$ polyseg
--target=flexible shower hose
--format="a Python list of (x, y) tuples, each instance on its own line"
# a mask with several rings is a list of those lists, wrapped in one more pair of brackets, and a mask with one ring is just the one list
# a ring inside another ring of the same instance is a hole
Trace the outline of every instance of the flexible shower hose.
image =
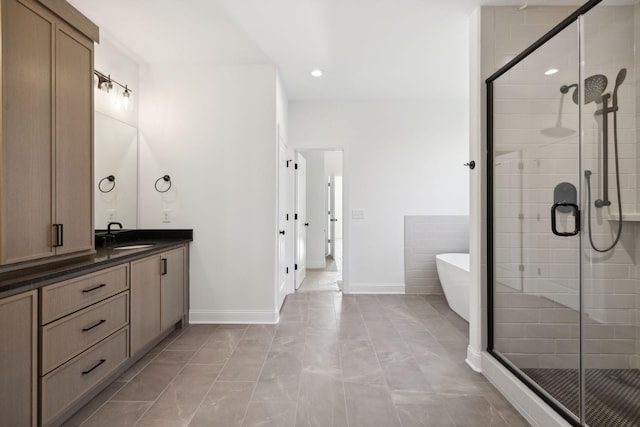
[[(590, 244), (595, 251), (602, 253), (612, 250), (617, 244), (621, 236), (622, 228), (622, 208), (619, 166), (617, 124), (617, 111), (613, 110), (614, 143), (615, 164), (616, 170), (616, 182), (618, 201), (618, 210), (619, 214), (618, 223), (618, 230), (617, 235), (612, 244), (608, 248), (601, 249), (596, 246), (593, 240), (591, 222), (591, 185), (590, 183), (591, 171), (585, 171), (585, 176), (587, 183), (588, 201), (587, 199), (588, 213), (588, 231)], [(603, 148), (608, 150), (608, 147)]]

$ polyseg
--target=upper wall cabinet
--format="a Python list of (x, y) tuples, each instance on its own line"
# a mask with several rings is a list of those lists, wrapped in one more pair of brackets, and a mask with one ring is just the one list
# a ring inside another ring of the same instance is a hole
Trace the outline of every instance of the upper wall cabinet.
[(2, 107), (0, 155), (1, 160), (0, 203), (0, 264), (10, 264), (64, 254), (77, 253), (82, 254), (93, 250), (93, 172), (93, 42), (97, 37), (97, 28), (64, 1), (2, 0)]

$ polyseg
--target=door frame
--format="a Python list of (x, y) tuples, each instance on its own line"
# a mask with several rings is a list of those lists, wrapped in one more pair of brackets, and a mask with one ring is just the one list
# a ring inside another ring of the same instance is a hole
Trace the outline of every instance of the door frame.
[[(277, 179), (276, 190), (276, 227), (274, 231), (276, 236), (275, 241), (276, 252), (275, 255), (275, 307), (277, 312), (279, 312), (287, 295), (295, 292), (294, 284), (295, 280), (294, 261), (295, 255), (293, 224), (293, 216), (295, 197), (295, 187), (292, 176), (293, 175), (295, 154), (292, 148), (288, 146), (287, 142), (283, 137), (278, 125), (277, 140), (277, 152), (276, 173)], [(284, 239), (285, 267), (288, 271), (285, 275), (285, 284), (281, 287), (280, 266), (280, 236), (278, 232), (285, 231)], [(288, 216), (284, 223), (284, 227), (281, 227), (282, 198), (284, 195), (284, 214)], [(286, 181), (283, 185), (281, 181), (281, 169), (283, 164), (286, 168)], [(284, 146), (284, 150), (280, 148)], [(284, 194), (280, 193), (284, 190)]]
[[(306, 158), (299, 151), (295, 151), (295, 166), (294, 170), (295, 174), (294, 205), (294, 263), (294, 289), (297, 290), (306, 277), (306, 228), (302, 227), (307, 227), (306, 202), (307, 198), (306, 193)], [(300, 174), (303, 169), (304, 173), (304, 216), (300, 212), (300, 185), (301, 181)], [(301, 230), (304, 230), (305, 235), (304, 242), (304, 249), (303, 253), (305, 258), (304, 264), (299, 262), (300, 244), (301, 240), (299, 235)], [(304, 161), (304, 169), (299, 167), (302, 158)]]
[[(342, 216), (343, 220), (342, 229), (342, 280), (337, 284), (343, 293), (349, 293), (349, 255), (350, 217), (346, 214), (349, 210), (350, 206), (349, 199), (348, 148), (344, 147), (312, 148), (295, 147), (295, 153), (314, 152), (338, 152), (342, 153)], [(297, 253), (297, 232), (294, 239), (295, 243), (294, 253)], [(297, 200), (297, 195), (294, 191), (294, 206), (296, 206)]]

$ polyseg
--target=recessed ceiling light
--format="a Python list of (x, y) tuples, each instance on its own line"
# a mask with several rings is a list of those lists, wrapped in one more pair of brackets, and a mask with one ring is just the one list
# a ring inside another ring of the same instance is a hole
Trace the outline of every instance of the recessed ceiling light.
[(553, 68), (548, 70), (543, 74), (547, 75), (551, 75), (555, 74), (560, 70)]
[(311, 76), (315, 77), (317, 78), (322, 76), (323, 75), (323, 71), (319, 69), (313, 69), (311, 72)]

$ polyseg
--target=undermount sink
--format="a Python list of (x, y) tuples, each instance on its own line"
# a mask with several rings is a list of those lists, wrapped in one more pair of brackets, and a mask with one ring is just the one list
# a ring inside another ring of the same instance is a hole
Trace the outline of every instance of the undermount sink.
[(155, 245), (154, 243), (145, 243), (143, 244), (135, 244), (123, 245), (115, 247), (112, 248), (115, 250), (123, 250), (142, 249), (151, 247)]

